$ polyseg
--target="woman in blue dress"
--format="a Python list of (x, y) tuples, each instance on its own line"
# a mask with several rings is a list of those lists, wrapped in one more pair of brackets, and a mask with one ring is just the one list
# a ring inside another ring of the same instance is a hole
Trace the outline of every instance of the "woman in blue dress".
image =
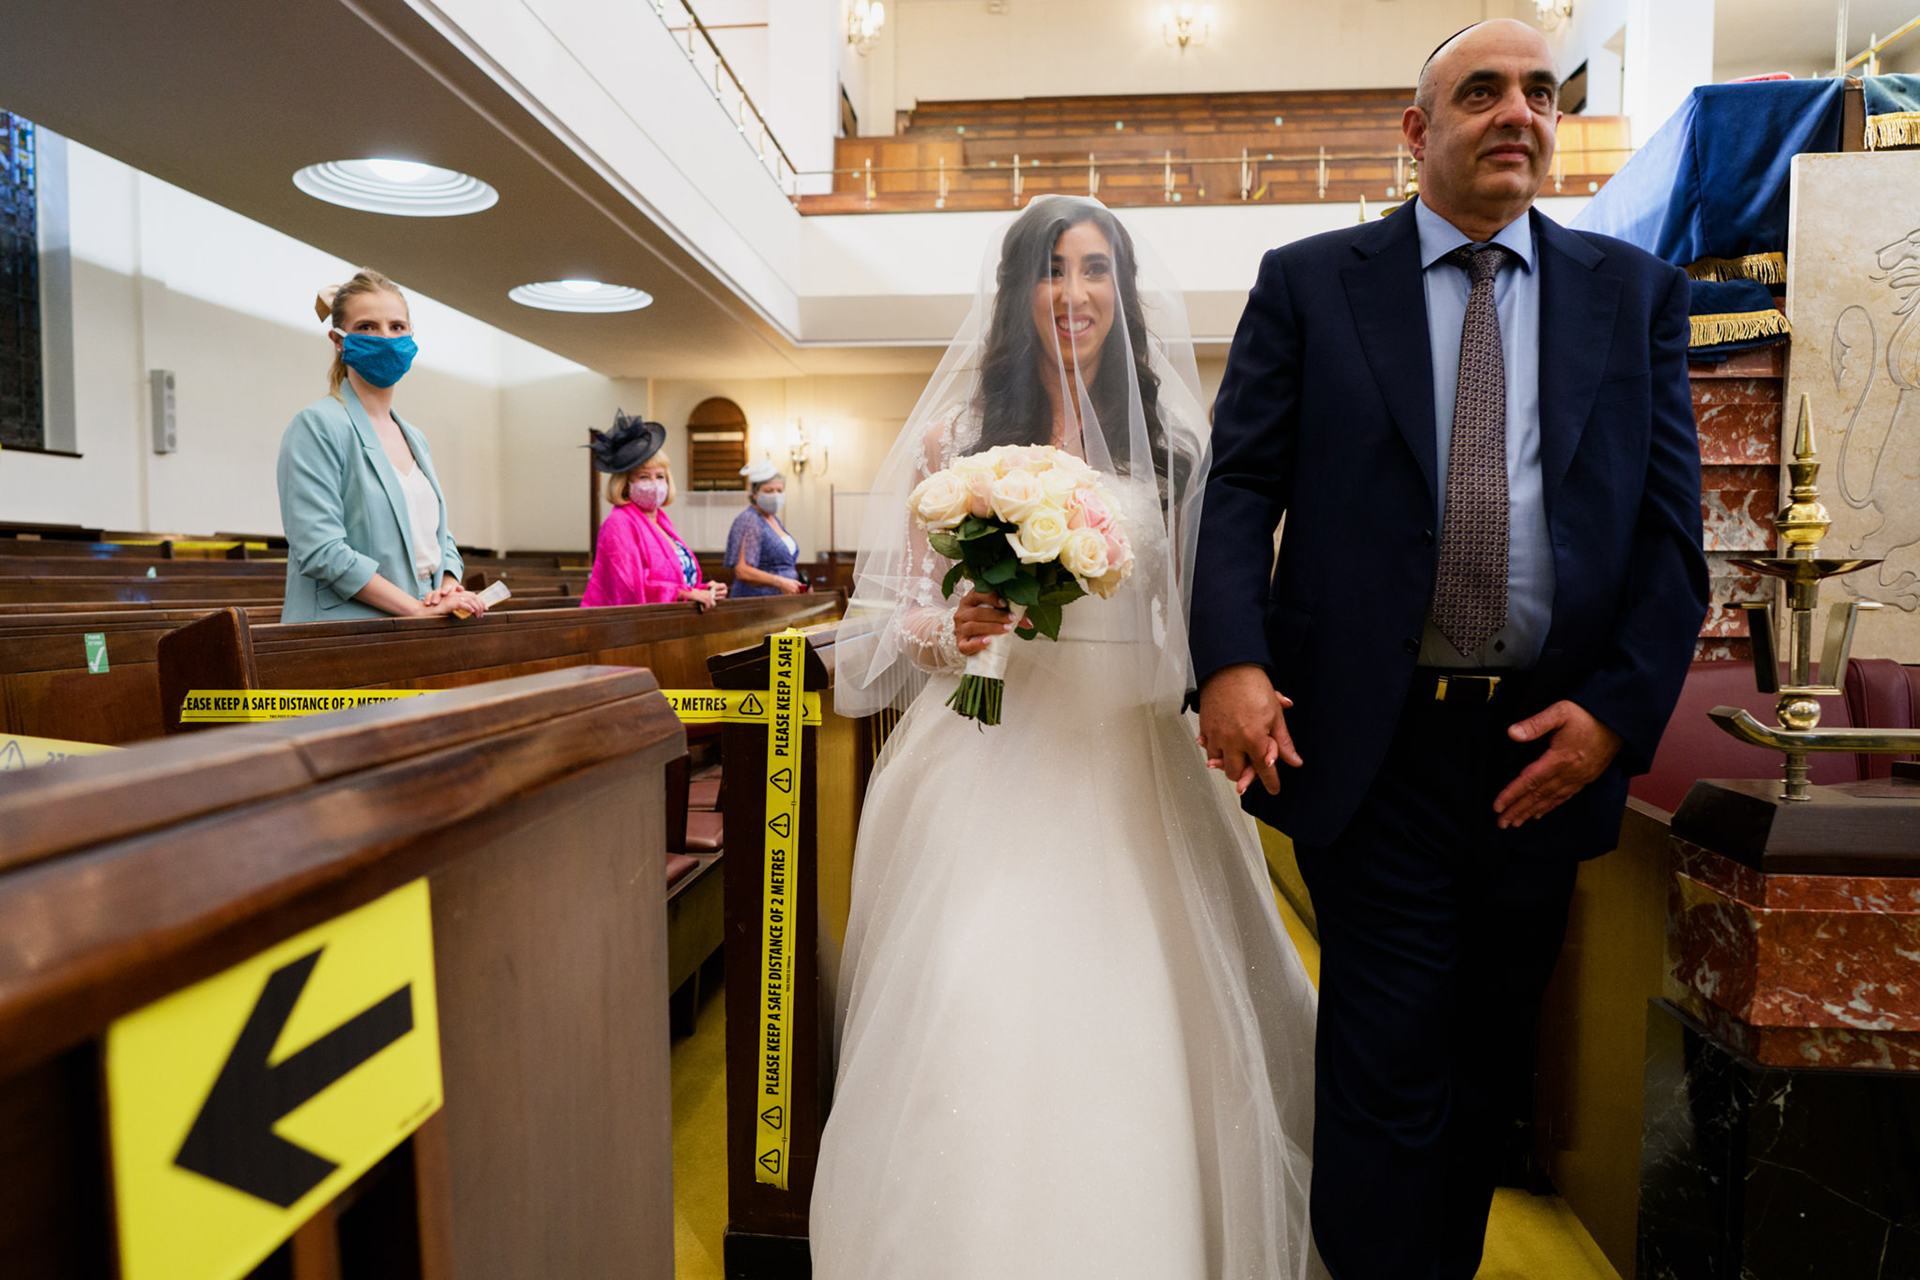
[(749, 484), (749, 505), (732, 521), (723, 563), (736, 574), (731, 598), (800, 593), (805, 590), (797, 568), (798, 544), (778, 518), (784, 504), (784, 479), (769, 461), (761, 460), (741, 469)]

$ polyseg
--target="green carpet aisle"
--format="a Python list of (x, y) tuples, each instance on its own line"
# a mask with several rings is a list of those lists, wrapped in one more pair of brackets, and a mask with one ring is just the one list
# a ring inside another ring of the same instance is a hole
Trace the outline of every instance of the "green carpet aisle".
[[(719, 982), (712, 983), (715, 994), (700, 1009), (695, 1035), (675, 1043), (672, 1050), (676, 1280), (723, 1280), (722, 1239), (725, 1226), (725, 1104), (723, 1082), (725, 1011)], [(1490, 1222), (1485, 1260), (1476, 1280), (1620, 1280), (1584, 1228), (1558, 1197), (1533, 1197), (1520, 1190), (1503, 1189), (1497, 1193)], [(1283, 897), (1278, 903), (1289, 932), (1317, 983), (1318, 947)]]

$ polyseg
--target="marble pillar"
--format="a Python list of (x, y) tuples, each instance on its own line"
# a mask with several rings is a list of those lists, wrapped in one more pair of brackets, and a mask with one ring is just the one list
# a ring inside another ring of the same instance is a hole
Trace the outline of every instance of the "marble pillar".
[(1793, 333), (1787, 383), (1786, 430), (1794, 429), (1801, 394), (1809, 395), (1822, 463), (1821, 495), (1834, 521), (1821, 549), (1824, 555), (1882, 558), (1882, 565), (1840, 578), (1831, 590), (1884, 606), (1861, 618), (1853, 656), (1920, 661), (1920, 202), (1920, 151), (1803, 154), (1793, 159), (1786, 306)]
[(1649, 1005), (1637, 1257), (1638, 1280), (1758, 1280), (1920, 1277), (1920, 782), (1891, 779), (1817, 788), (1814, 802), (1784, 806), (1777, 783), (1698, 782), (1674, 817), (1669, 863), (1666, 997)]

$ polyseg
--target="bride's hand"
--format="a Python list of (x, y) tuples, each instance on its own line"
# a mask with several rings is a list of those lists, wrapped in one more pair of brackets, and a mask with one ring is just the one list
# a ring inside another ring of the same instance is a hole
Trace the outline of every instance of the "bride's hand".
[(1011, 615), (1003, 599), (996, 594), (973, 591), (962, 599), (954, 614), (954, 628), (958, 651), (964, 656), (971, 657), (984, 650), (991, 639), (1012, 630)]

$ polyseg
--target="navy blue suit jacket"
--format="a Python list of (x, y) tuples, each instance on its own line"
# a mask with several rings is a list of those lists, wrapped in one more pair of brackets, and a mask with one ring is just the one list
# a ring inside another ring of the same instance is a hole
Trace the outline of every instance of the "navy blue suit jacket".
[[(1330, 843), (1346, 828), (1383, 761), (1409, 690), (1436, 577), (1440, 502), (1431, 362), (1416, 220), (1409, 204), (1382, 220), (1301, 240), (1266, 254), (1231, 349), (1214, 416), (1214, 453), (1197, 544), (1190, 643), (1199, 681), (1228, 664), (1259, 663), (1294, 702), (1287, 723), (1305, 766), (1283, 772), (1280, 796), (1249, 787), (1247, 809), (1309, 846)], [(1533, 210), (1540, 277), (1540, 415), (1544, 491), (1557, 580), (1550, 627), (1537, 668), (1522, 680), (1514, 720), (1570, 698), (1620, 734), (1626, 745), (1610, 771), (1552, 813), (1509, 834), (1526, 852), (1592, 857), (1615, 844), (1629, 774), (1645, 771), (1680, 692), (1707, 604), (1708, 576), (1701, 548), (1700, 463), (1686, 367), (1689, 285), (1682, 271), (1618, 240), (1567, 230)], [(1514, 748), (1514, 772), (1545, 747)], [(1277, 566), (1269, 548), (1284, 515)]]

